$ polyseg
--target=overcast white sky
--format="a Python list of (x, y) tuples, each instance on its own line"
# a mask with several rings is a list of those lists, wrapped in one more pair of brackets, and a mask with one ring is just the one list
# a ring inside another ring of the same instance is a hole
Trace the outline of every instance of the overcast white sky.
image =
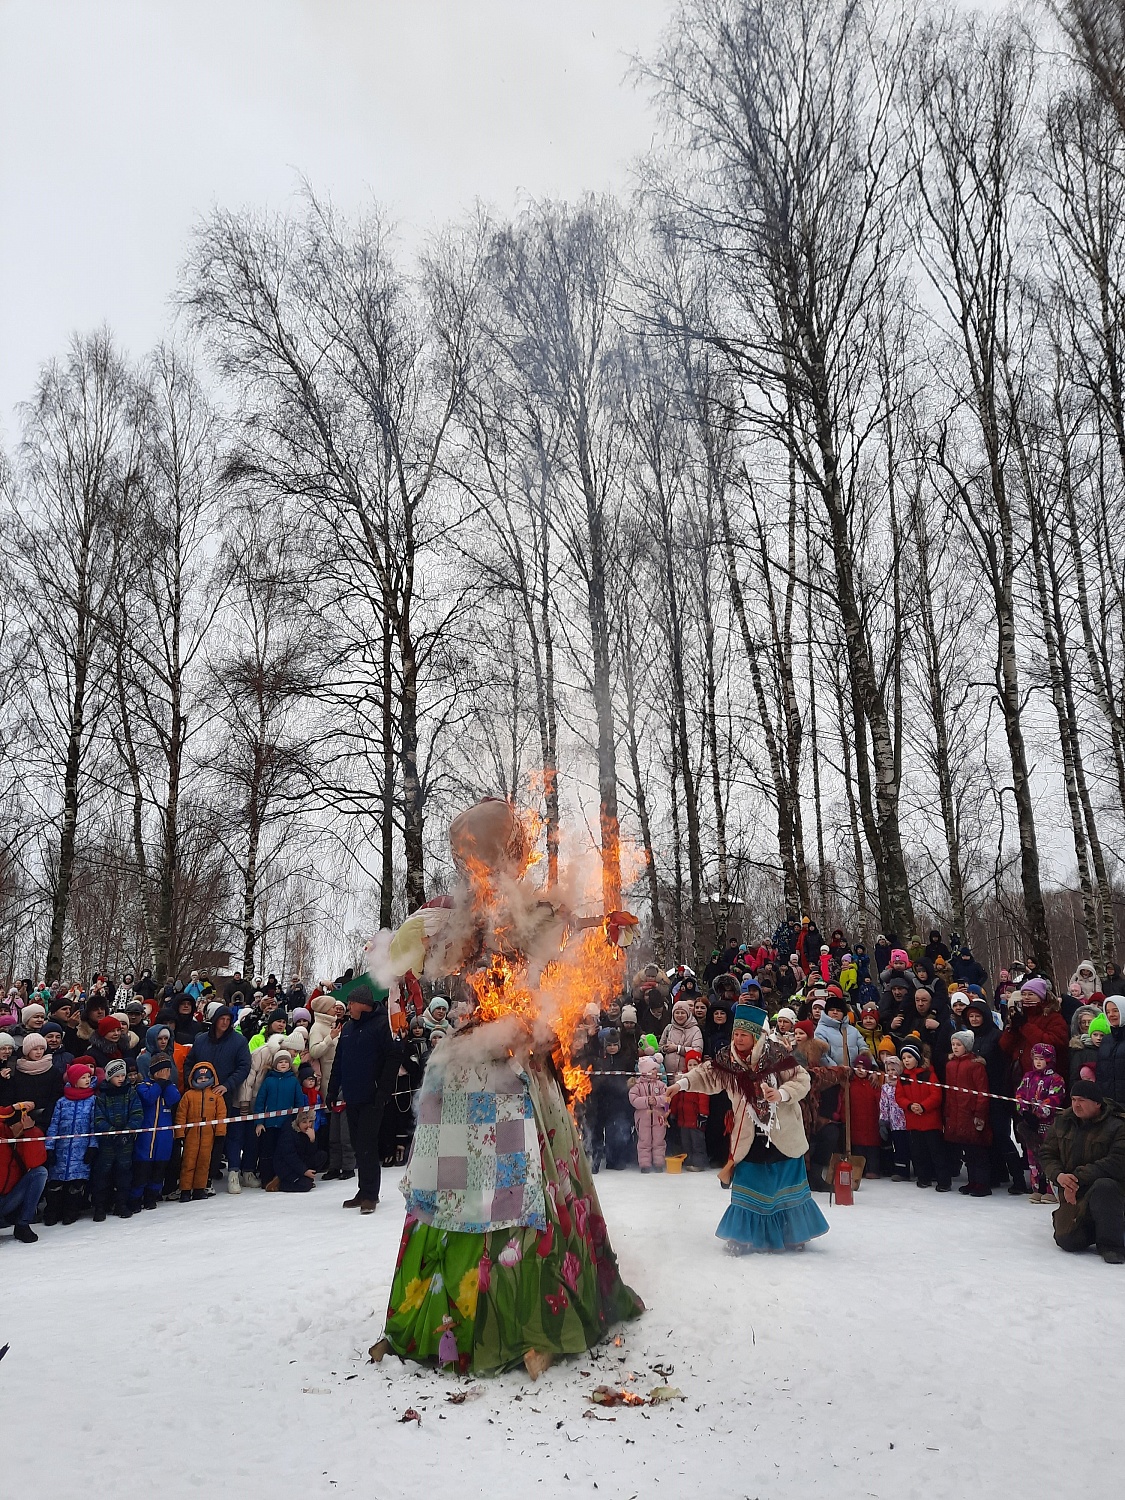
[(70, 333), (107, 321), (134, 355), (154, 344), (170, 323), (169, 299), (193, 222), (214, 204), (279, 206), (292, 197), (302, 174), (346, 209), (373, 194), (412, 232), (456, 215), (476, 197), (509, 208), (523, 195), (563, 194), (627, 186), (630, 161), (648, 145), (655, 125), (643, 93), (625, 78), (630, 53), (649, 53), (672, 12), (671, 0), (0, 0), (0, 433), (11, 440), (14, 404), (30, 395), (39, 364), (64, 348)]

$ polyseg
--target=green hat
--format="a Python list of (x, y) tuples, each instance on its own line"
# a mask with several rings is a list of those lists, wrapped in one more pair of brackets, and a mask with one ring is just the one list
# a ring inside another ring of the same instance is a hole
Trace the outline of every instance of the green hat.
[(353, 1001), (373, 1007), (388, 1000), (389, 992), (386, 988), (379, 986), (366, 971), (347, 981), (332, 992), (332, 1000), (342, 1002), (346, 1005)]
[(756, 1038), (760, 1038), (768, 1019), (767, 1013), (763, 1008), (745, 1003), (737, 1003), (734, 1008), (733, 1032), (748, 1032)]

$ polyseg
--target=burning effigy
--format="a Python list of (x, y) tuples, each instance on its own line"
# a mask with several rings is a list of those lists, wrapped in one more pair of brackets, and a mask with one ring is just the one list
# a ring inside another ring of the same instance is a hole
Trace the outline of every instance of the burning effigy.
[(382, 1340), (371, 1350), (478, 1374), (497, 1373), (522, 1363), (534, 1378), (558, 1355), (579, 1354), (601, 1340), (610, 1327), (643, 1311), (643, 1302), (620, 1278), (585, 1149), (569, 1106), (589, 1090), (589, 1079), (571, 1059), (571, 1040), (588, 1003), (606, 1004), (622, 986), (623, 954), (636, 920), (622, 910), (581, 917), (565, 880), (547, 892), (529, 877), (535, 843), (527, 826), (507, 802), (490, 798), (459, 815), (450, 826), (450, 843), (458, 879), (455, 891), (420, 909), (395, 933), (381, 961), (390, 978), (460, 976), (475, 992), (477, 1022), (441, 1040), (430, 1058), (419, 1095), (413, 1147), (401, 1185), (407, 1209)]

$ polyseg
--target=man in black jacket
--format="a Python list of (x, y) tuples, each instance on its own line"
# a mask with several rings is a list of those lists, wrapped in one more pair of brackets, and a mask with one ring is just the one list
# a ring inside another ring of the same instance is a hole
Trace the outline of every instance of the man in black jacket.
[(376, 985), (364, 974), (334, 993), (346, 1002), (350, 1019), (339, 1037), (326, 1099), (329, 1107), (341, 1102), (345, 1104), (350, 1137), (356, 1157), (358, 1193), (344, 1203), (345, 1208), (358, 1207), (363, 1214), (374, 1212), (379, 1200), (381, 1169), (379, 1135), (383, 1112), (397, 1073), (400, 1050), (391, 1033), (387, 1009), (388, 991)]
[(1106, 1263), (1125, 1264), (1125, 1119), (1114, 1102), (1102, 1098), (1098, 1085), (1081, 1079), (1072, 1086), (1072, 1107), (1059, 1112), (1050, 1126), (1040, 1156), (1047, 1179), (1058, 1186), (1061, 1203), (1054, 1216), (1054, 1236), (1057, 1246), (1069, 1251), (1085, 1250), (1092, 1242)]

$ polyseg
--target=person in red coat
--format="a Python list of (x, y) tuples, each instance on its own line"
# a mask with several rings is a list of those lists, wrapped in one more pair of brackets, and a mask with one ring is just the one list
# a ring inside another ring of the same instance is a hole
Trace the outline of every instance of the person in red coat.
[(978, 1197), (991, 1196), (990, 1150), (992, 1135), (989, 1120), (989, 1103), (988, 1074), (983, 1060), (974, 1055), (975, 1035), (968, 1029), (954, 1032), (951, 1042), (951, 1055), (946, 1066), (944, 1101), (944, 1139), (947, 1157), (951, 1163), (963, 1151), (969, 1182), (958, 1190), (961, 1194)]
[(1051, 994), (1048, 982), (1040, 977), (1025, 981), (1020, 991), (1010, 996), (1007, 1014), (1008, 1023), (1000, 1036), (1000, 1047), (1013, 1062), (1012, 1072), (1013, 1082), (1012, 1093), (1023, 1077), (1033, 1067), (1032, 1048), (1041, 1042), (1054, 1047), (1056, 1057), (1065, 1057), (1069, 1046), (1069, 1027), (1061, 1012), (1058, 999)]
[(38, 1237), (30, 1226), (47, 1183), (47, 1151), (43, 1132), (33, 1123), (31, 1103), (22, 1103), (0, 1106), (0, 1221), (13, 1223), (15, 1239), (25, 1243), (35, 1243)]
[(872, 1059), (868, 1053), (862, 1051), (855, 1060), (849, 1088), (853, 1149), (866, 1160), (864, 1176), (878, 1179), (881, 1145), (879, 1111), (882, 1077), (874, 1072)]
[(927, 1188), (936, 1184), (937, 1192), (951, 1191), (950, 1167), (944, 1147), (942, 1112), (942, 1090), (935, 1081), (932, 1069), (925, 1064), (921, 1042), (911, 1036), (902, 1043), (899, 1051), (905, 1072), (896, 1085), (896, 1100), (905, 1114), (912, 1163), (918, 1188)]

